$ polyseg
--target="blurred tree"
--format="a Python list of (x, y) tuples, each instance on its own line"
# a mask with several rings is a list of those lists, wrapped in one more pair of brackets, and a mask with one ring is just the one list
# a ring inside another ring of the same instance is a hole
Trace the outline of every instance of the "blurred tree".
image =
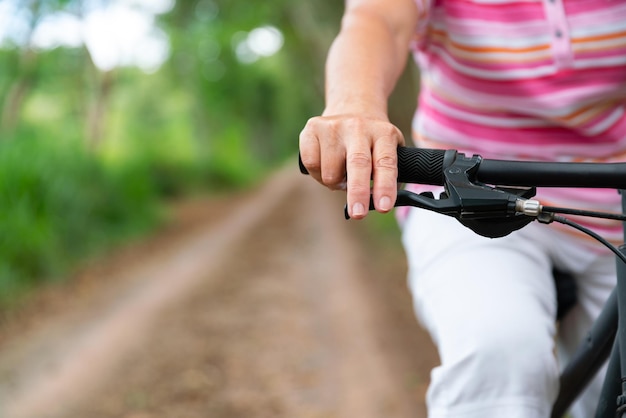
[(33, 36), (39, 23), (48, 16), (61, 10), (70, 10), (80, 5), (81, 0), (24, 0), (17, 3), (18, 8), (14, 11), (19, 14), (23, 32), (19, 34), (18, 39), (13, 38), (7, 55), (10, 71), (7, 76), (3, 98), (0, 102), (0, 131), (4, 138), (10, 137), (19, 122), (25, 101), (28, 96), (35, 88), (45, 71), (42, 66), (40, 57), (42, 53), (33, 46)]
[(38, 77), (37, 55), (32, 49), (24, 49), (16, 58), (17, 63), (16, 70), (17, 76), (9, 82), (9, 86), (2, 104), (0, 123), (3, 133), (11, 133), (17, 124), (25, 98), (35, 85)]
[(15, 127), (24, 101), (26, 97), (35, 84), (38, 76), (37, 58), (37, 54), (31, 47), (31, 41), (35, 28), (43, 13), (41, 0), (29, 0), (24, 3), (23, 6), (27, 12), (28, 19), (24, 36), (24, 43), (17, 57), (17, 67), (14, 75), (14, 79), (10, 81), (8, 90), (5, 99), (2, 104), (2, 108), (0, 122), (5, 131), (12, 131)]
[[(178, 0), (171, 11), (158, 19), (169, 39), (171, 55), (166, 65), (154, 74), (147, 75), (136, 69), (103, 68), (95, 65), (93, 52), (85, 46), (48, 49), (34, 48), (31, 39), (38, 23), (60, 11), (83, 20), (94, 5), (117, 4), (118, 0), (26, 0), (18, 2), (29, 26), (20, 43), (1, 51), (0, 58), (6, 62), (7, 71), (0, 78), (0, 131), (7, 137), (23, 120), (24, 105), (33, 94), (41, 101), (42, 94), (61, 108), (54, 111), (65, 118), (64, 126), (70, 125), (95, 150), (112, 140), (119, 141), (132, 133), (134, 141), (155, 141), (154, 127), (164, 128), (155, 134), (175, 134), (166, 126), (189, 124), (191, 131), (183, 130), (190, 137), (178, 139), (193, 142), (196, 152), (214, 159), (236, 159), (241, 154), (239, 165), (247, 159), (263, 164), (270, 164), (295, 152), (298, 133), (308, 117), (319, 113), (323, 105), (323, 70), (326, 52), (339, 28), (344, 2), (325, 0), (314, 2), (302, 0), (269, 0), (254, 5), (242, 0)], [(390, 114), (406, 133), (410, 132), (410, 108), (414, 105), (414, 76), (408, 72), (402, 79), (391, 101)], [(265, 55), (251, 49), (252, 36), (260, 29), (278, 37), (281, 45), (276, 53)], [(113, 109), (128, 95), (136, 97), (122, 109)], [(141, 100), (150, 101), (151, 113), (142, 112)], [(159, 90), (147, 88), (141, 79), (150, 79)], [(172, 106), (172, 100), (190, 104), (177, 108)], [(119, 133), (117, 138), (112, 137), (113, 130)]]
[[(210, 148), (218, 148), (224, 145), (210, 140), (220, 137), (220, 132), (234, 128), (245, 136), (245, 147), (261, 161), (271, 161), (293, 153), (297, 144), (297, 135), (305, 119), (321, 110), (323, 58), (340, 19), (342, 3), (325, 1), (312, 5), (306, 1), (282, 0), (267, 1), (250, 7), (248, 2), (227, 0), (178, 1), (174, 11), (166, 17), (174, 53), (167, 69), (173, 80), (194, 93), (195, 113), (193, 121), (198, 137)], [(252, 30), (264, 27), (277, 28), (284, 42), (281, 50), (270, 57), (256, 56), (245, 48)]]
[[(218, 0), (179, 1), (173, 12), (166, 19), (175, 52), (167, 68), (172, 79), (185, 84), (195, 96), (195, 116), (193, 121), (199, 140), (205, 140), (208, 148), (223, 146), (212, 142), (210, 138), (220, 138), (220, 132), (227, 127), (238, 126), (237, 130), (246, 138), (244, 147), (258, 159), (270, 161), (293, 154), (297, 146), (297, 135), (308, 117), (319, 114), (323, 105), (323, 69), (328, 48), (339, 28), (344, 2), (331, 1), (279, 0), (267, 1), (252, 7), (246, 1)], [(401, 79), (390, 101), (390, 116), (409, 137), (410, 131), (411, 108), (415, 105), (415, 73), (408, 69)], [(279, 29), (284, 38), (283, 48), (273, 57), (256, 59), (245, 56), (245, 42), (251, 31), (268, 24)]]
[(85, 134), (88, 145), (92, 149), (98, 149), (101, 145), (104, 135), (104, 126), (106, 122), (107, 110), (111, 96), (115, 83), (115, 70), (101, 71), (97, 71), (94, 66), (93, 71), (93, 78), (96, 79), (89, 103), (88, 107)]

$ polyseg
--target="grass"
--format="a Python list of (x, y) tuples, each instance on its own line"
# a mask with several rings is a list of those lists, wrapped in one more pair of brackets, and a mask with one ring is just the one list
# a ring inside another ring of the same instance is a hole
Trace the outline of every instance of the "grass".
[(78, 142), (57, 143), (38, 139), (19, 137), (9, 141), (0, 142), (0, 310), (16, 305), (25, 294), (43, 283), (57, 280), (79, 261), (130, 238), (151, 230), (163, 219), (161, 208), (164, 201), (199, 190), (239, 187), (251, 179), (254, 174), (238, 175), (235, 163), (213, 161), (199, 157), (195, 160), (183, 160), (165, 152), (137, 152), (112, 160), (87, 150)]
[(62, 145), (27, 139), (0, 142), (0, 307), (9, 305), (30, 288), (59, 276), (76, 261), (123, 238), (145, 231), (158, 221), (157, 192), (139, 164), (114, 167), (108, 167), (94, 155), (87, 152), (78, 145), (68, 144)]

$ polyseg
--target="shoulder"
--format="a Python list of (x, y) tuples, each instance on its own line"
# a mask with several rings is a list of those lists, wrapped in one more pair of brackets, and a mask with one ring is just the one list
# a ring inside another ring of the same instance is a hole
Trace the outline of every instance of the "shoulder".
[(383, 20), (388, 25), (398, 30), (409, 32), (414, 32), (417, 27), (425, 5), (429, 0), (346, 0), (346, 17), (358, 15), (362, 16), (364, 15)]

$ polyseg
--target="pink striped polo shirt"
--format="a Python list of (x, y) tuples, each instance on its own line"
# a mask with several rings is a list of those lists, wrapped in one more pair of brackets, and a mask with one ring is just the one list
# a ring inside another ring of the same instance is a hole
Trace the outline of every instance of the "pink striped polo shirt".
[[(421, 70), (421, 90), (413, 126), (414, 140), (418, 146), (426, 148), (454, 148), (471, 155), (477, 153), (489, 158), (577, 161), (626, 161), (626, 0), (416, 0), (423, 17), (413, 44), (414, 55)], [(537, 196), (544, 204), (612, 211), (620, 211), (619, 197), (614, 190), (542, 189)], [(621, 241), (621, 226), (613, 221), (585, 219), (583, 223), (615, 242)]]

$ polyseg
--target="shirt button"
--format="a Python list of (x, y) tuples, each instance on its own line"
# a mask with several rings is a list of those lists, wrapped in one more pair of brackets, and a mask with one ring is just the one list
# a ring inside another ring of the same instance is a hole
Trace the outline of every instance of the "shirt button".
[(554, 37), (560, 38), (564, 35), (563, 34), (561, 30), (557, 29), (554, 34), (556, 36)]

